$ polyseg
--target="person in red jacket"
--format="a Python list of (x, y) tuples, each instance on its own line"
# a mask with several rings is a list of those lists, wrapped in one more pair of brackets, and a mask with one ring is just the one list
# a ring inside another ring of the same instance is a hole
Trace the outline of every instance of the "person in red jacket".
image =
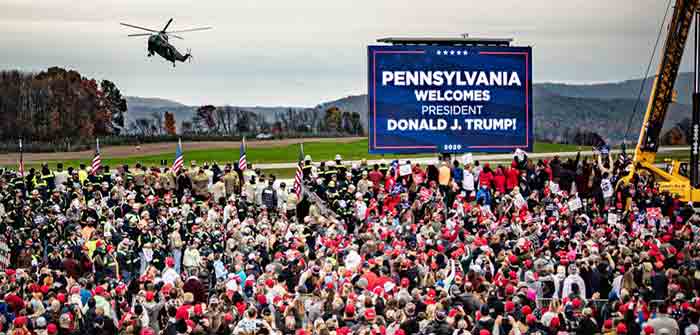
[(511, 165), (511, 167), (506, 169), (506, 190), (509, 192), (513, 190), (516, 186), (518, 186), (519, 175), (520, 175), (519, 171), (517, 168), (517, 162), (514, 160)]
[(368, 179), (373, 182), (373, 187), (375, 192), (379, 189), (381, 185), (383, 185), (382, 181), (384, 177), (384, 176), (379, 170), (379, 165), (375, 164), (372, 171), (368, 173)]
[(493, 179), (493, 182), (495, 190), (500, 193), (503, 194), (505, 193), (505, 188), (506, 178), (503, 172), (503, 169), (500, 165), (496, 170), (495, 175)]
[(482, 186), (486, 186), (491, 189), (494, 176), (492, 171), (488, 163), (484, 163), (483, 169), (479, 175), (479, 185)]
[(549, 181), (552, 181), (553, 179), (553, 172), (551, 168), (548, 160), (545, 160), (543, 161), (544, 165), (544, 170), (547, 174), (549, 178)]

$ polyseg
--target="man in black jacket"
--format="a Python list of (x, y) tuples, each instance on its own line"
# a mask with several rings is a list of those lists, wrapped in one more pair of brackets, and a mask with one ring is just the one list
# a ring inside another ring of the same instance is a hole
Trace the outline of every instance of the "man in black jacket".
[(452, 335), (454, 331), (453, 327), (446, 322), (446, 311), (438, 311), (436, 314), (436, 320), (430, 323), (424, 333), (428, 335)]
[(598, 328), (597, 323), (593, 316), (592, 317), (592, 312), (591, 308), (584, 308), (582, 312), (583, 316), (582, 320), (580, 321), (576, 330), (576, 335), (592, 335), (598, 332)]
[(410, 303), (406, 305), (405, 313), (407, 318), (402, 324), (401, 322), (400, 328), (407, 334), (417, 334), (419, 331), (419, 324), (416, 318), (415, 313), (416, 308), (414, 304)]

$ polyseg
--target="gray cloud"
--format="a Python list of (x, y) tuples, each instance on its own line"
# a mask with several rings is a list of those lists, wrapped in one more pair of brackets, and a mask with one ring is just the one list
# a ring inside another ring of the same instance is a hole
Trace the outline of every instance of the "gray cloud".
[[(134, 0), (108, 1), (32, 0), (4, 0), (0, 8), (0, 43), (3, 49), (0, 67), (39, 70), (55, 65), (72, 67), (91, 77), (112, 79), (129, 95), (158, 96), (192, 104), (299, 105), (306, 106), (347, 95), (364, 93), (366, 85), (365, 47), (379, 37), (428, 35), (453, 36), (463, 32), (484, 36), (513, 36), (518, 44), (534, 46), (534, 81), (587, 82), (611, 81), (639, 77), (643, 74), (666, 2), (657, 0), (572, 0), (562, 1), (540, 0), (523, 1), (509, 0), (490, 1), (442, 0), (438, 1), (390, 0), (323, 1), (319, 0), (279, 1), (239, 0), (232, 1)], [(175, 69), (160, 59), (145, 58), (145, 39), (125, 37), (132, 31), (117, 25), (121, 21), (158, 29), (171, 17), (175, 17), (174, 28), (213, 25), (215, 30), (187, 34), (184, 41), (175, 42), (180, 49), (192, 48), (195, 57), (193, 63), (180, 65)], [(687, 59), (683, 69), (689, 70)]]

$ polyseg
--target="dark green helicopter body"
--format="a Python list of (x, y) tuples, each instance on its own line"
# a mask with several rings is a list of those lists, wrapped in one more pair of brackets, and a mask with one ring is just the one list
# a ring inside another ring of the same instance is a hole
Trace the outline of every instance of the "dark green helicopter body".
[(178, 51), (169, 41), (169, 36), (170, 36), (180, 39), (184, 39), (174, 33), (179, 33), (206, 30), (211, 29), (211, 27), (197, 28), (168, 32), (167, 29), (173, 20), (172, 17), (162, 30), (158, 31), (142, 27), (124, 23), (120, 23), (121, 25), (142, 30), (148, 31), (151, 33), (141, 33), (127, 35), (131, 37), (142, 36), (149, 36), (147, 47), (148, 52), (146, 56), (150, 57), (157, 54), (168, 61), (173, 63), (174, 67), (177, 61), (182, 62), (189, 60), (193, 57), (189, 51), (184, 54)]

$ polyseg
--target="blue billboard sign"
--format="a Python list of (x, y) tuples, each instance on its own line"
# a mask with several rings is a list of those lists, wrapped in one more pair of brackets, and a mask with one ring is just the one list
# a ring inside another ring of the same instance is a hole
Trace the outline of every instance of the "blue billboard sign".
[(414, 46), (368, 46), (369, 152), (374, 154), (436, 152), (447, 153), (470, 152), (511, 152), (517, 149), (532, 151), (533, 141), (532, 82), (532, 53), (530, 47)]

